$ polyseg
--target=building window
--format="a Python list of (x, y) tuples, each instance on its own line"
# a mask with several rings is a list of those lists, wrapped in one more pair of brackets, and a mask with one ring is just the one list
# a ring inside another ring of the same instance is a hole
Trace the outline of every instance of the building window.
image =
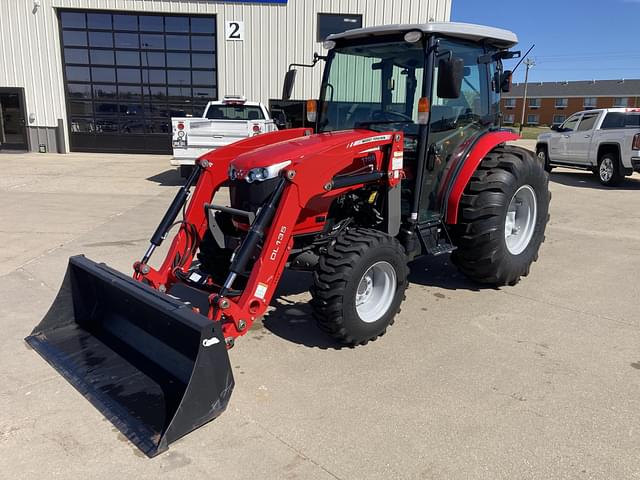
[(566, 116), (564, 115), (554, 115), (553, 118), (553, 125), (561, 125), (566, 120)]
[(540, 107), (541, 103), (539, 98), (533, 98), (529, 99), (529, 107), (533, 109), (541, 108)]
[(555, 107), (558, 109), (563, 109), (568, 107), (568, 98), (557, 98), (555, 101)]
[(513, 114), (505, 114), (503, 118), (503, 123), (506, 124), (514, 124), (515, 119), (515, 115)]
[(362, 27), (362, 15), (356, 14), (334, 14), (318, 13), (317, 18), (317, 41), (321, 42), (325, 40), (329, 35), (334, 34), (341, 33), (348, 30), (360, 28)]
[(614, 102), (613, 107), (620, 108), (624, 108), (628, 107), (628, 98), (626, 97), (618, 97), (614, 99)]
[(209, 100), (217, 99), (216, 16), (163, 15), (60, 10), (60, 23), (62, 31), (63, 57), (71, 149), (78, 151), (103, 151), (171, 153), (171, 117), (200, 116)]
[(505, 107), (511, 109), (516, 107), (516, 99), (514, 98), (508, 98), (506, 99), (505, 100)]
[(532, 125), (538, 125), (539, 121), (539, 116), (537, 115), (531, 115), (531, 114), (527, 116), (527, 124)]
[(597, 106), (597, 98), (595, 97), (586, 97), (584, 100), (584, 108), (596, 108)]

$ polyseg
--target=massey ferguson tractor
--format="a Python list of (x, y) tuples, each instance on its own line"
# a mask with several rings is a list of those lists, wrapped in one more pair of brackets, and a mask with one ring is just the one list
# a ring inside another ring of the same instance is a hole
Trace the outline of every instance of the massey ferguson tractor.
[[(149, 457), (166, 450), (170, 443), (218, 416), (226, 408), (235, 385), (227, 351), (265, 314), (285, 268), (312, 271), (312, 310), (320, 328), (342, 345), (360, 346), (384, 334), (398, 313), (408, 285), (408, 263), (421, 256), (451, 254), (453, 263), (471, 280), (497, 286), (512, 285), (528, 274), (544, 238), (550, 198), (547, 173), (528, 151), (505, 144), (519, 137), (501, 128), (500, 95), (509, 88), (511, 72), (503, 70), (503, 61), (519, 55), (510, 50), (518, 41), (513, 32), (452, 22), (362, 28), (329, 37), (325, 44), (328, 54), (314, 61), (326, 63), (319, 98), (306, 104), (312, 127), (279, 131), (251, 137), (204, 155), (174, 199), (130, 277), (79, 255), (71, 258), (61, 289), (48, 314), (25, 340)], [(162, 264), (154, 268), (149, 260), (171, 231), (176, 232)], [(296, 70), (290, 69), (285, 78), (283, 98), (290, 98)], [(228, 186), (230, 206), (219, 200), (219, 191)], [(186, 291), (205, 299), (199, 304), (187, 300)]]

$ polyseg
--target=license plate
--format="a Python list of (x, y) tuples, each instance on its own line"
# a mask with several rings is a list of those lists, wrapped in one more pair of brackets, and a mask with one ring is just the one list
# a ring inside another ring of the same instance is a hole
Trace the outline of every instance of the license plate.
[(173, 147), (176, 148), (186, 148), (187, 144), (186, 145), (186, 140), (180, 139), (176, 140), (173, 140)]

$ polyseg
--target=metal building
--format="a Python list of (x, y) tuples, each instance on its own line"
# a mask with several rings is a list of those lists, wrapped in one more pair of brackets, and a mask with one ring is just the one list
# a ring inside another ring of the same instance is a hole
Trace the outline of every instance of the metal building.
[[(252, 100), (265, 102), (281, 95), (283, 76), (290, 63), (310, 61), (314, 52), (322, 53), (322, 41), (328, 34), (362, 26), (450, 20), (451, 0), (37, 0), (1, 0), (0, 12), (0, 148), (58, 151), (170, 152), (170, 116), (200, 115), (206, 102), (230, 94), (241, 94)], [(293, 97), (300, 99), (312, 98), (318, 94), (322, 69), (301, 69)]]

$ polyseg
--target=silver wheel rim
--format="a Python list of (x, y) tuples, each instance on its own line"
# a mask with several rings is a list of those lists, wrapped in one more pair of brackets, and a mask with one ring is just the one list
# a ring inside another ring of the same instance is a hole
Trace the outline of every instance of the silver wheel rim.
[(537, 202), (535, 193), (532, 187), (528, 185), (524, 185), (518, 189), (512, 198), (508, 208), (505, 223), (505, 240), (508, 251), (513, 255), (519, 255), (527, 248), (534, 234), (537, 217)]
[(380, 261), (371, 266), (364, 274), (359, 282), (355, 300), (356, 310), (358, 315), (363, 322), (368, 323), (376, 322), (386, 314), (392, 304), (397, 288), (397, 279), (394, 267), (389, 263), (385, 261)]
[(599, 169), (600, 177), (603, 182), (608, 182), (612, 179), (614, 172), (614, 168), (613, 161), (609, 158), (604, 158), (601, 163)]
[(538, 152), (537, 156), (539, 160), (543, 163), (543, 166), (546, 162), (546, 155), (544, 151), (542, 150)]

